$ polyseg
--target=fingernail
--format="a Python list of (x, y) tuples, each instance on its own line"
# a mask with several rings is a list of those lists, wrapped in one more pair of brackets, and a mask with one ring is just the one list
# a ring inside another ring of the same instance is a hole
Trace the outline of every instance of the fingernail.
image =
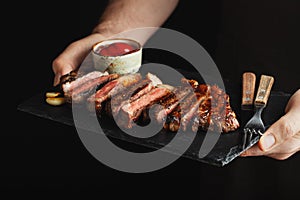
[(261, 142), (262, 146), (264, 150), (267, 150), (272, 147), (275, 143), (275, 136), (274, 138), (273, 134), (269, 134), (264, 136), (263, 135)]

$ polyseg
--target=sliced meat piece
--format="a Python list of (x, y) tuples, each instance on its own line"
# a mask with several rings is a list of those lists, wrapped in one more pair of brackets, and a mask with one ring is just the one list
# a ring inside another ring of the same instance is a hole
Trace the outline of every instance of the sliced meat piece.
[(177, 106), (189, 93), (193, 92), (192, 88), (188, 86), (189, 87), (184, 87), (177, 87), (171, 94), (160, 100), (158, 104), (161, 105), (154, 108), (154, 117), (158, 123), (161, 123), (166, 120), (167, 115), (171, 113)]
[(133, 74), (129, 74), (121, 76), (118, 80), (118, 83), (116, 87), (110, 92), (109, 96), (110, 98), (121, 92), (132, 85), (135, 84), (142, 79), (142, 78), (141, 74), (137, 73)]
[(122, 106), (129, 102), (131, 102), (137, 99), (144, 94), (148, 92), (154, 87), (159, 84), (162, 84), (161, 80), (156, 76), (150, 73), (148, 73), (145, 78), (146, 79), (141, 80), (135, 84), (127, 88), (116, 95), (111, 99), (110, 104), (111, 105), (107, 105), (107, 109), (108, 113), (113, 115), (116, 116), (119, 112)]
[(199, 107), (202, 103), (207, 97), (209, 93), (210, 87), (207, 85), (200, 85), (195, 81), (190, 81), (186, 79), (188, 81), (184, 83), (185, 79), (182, 79), (184, 85), (188, 84), (191, 85), (194, 90), (194, 91), (189, 94), (171, 114), (169, 114), (167, 122), (165, 122), (169, 125), (164, 125), (174, 132), (178, 131), (180, 127), (183, 131), (186, 131), (188, 127), (189, 124), (193, 124), (190, 122), (197, 120), (197, 119), (198, 118), (194, 119)]
[(107, 110), (107, 114), (112, 115), (117, 115), (122, 106), (126, 104), (129, 100), (131, 95), (140, 90), (146, 86), (151, 82), (149, 79), (143, 79), (145, 80), (141, 80), (135, 84), (130, 87), (127, 88), (121, 92), (121, 93), (114, 96), (107, 105), (108, 109)]
[(184, 115), (184, 110), (181, 111), (183, 115), (181, 119), (181, 124), (183, 131), (186, 131), (188, 127), (188, 126), (192, 119), (195, 114), (199, 108), (200, 104), (206, 99), (206, 96), (204, 95), (199, 97), (195, 100), (196, 99), (191, 100), (194, 101), (190, 104), (190, 108)]
[(76, 77), (72, 76), (72, 73), (70, 74), (70, 78), (68, 79), (76, 78), (72, 81), (66, 81), (62, 84), (62, 88), (65, 94), (66, 93), (71, 93), (75, 88), (80, 86), (87, 82), (88, 81), (108, 74), (107, 72), (103, 73), (99, 71), (93, 71), (79, 77), (76, 73)]
[(220, 132), (222, 131), (222, 127), (221, 126), (222, 122), (225, 118), (224, 112), (225, 101), (224, 96), (226, 99), (226, 95), (224, 91), (214, 85), (210, 87), (209, 86), (207, 90), (205, 85), (200, 85), (197, 89), (197, 91), (207, 91), (207, 95), (206, 99), (202, 102), (193, 120), (192, 130), (195, 132), (200, 128), (202, 130), (207, 131), (207, 130)]
[(168, 115), (168, 119), (165, 123), (169, 125), (163, 125), (166, 127), (168, 126), (170, 131), (174, 132), (177, 132), (181, 126), (181, 122), (182, 118), (186, 113), (184, 113), (184, 111), (188, 111), (192, 104), (196, 101), (196, 97), (194, 93), (192, 92), (186, 97), (184, 99), (179, 105), (177, 105), (176, 109)]
[(170, 94), (173, 87), (164, 85), (158, 85), (149, 92), (134, 101), (128, 103), (123, 106), (122, 107), (119, 114), (117, 118), (118, 122), (125, 128), (131, 128), (133, 124), (138, 118), (144, 109), (148, 108), (157, 102), (162, 98)]
[(158, 101), (165, 96), (169, 94), (170, 94), (170, 90), (166, 88), (162, 87), (157, 87), (155, 88), (154, 88), (148, 93), (142, 96), (138, 99), (134, 101), (123, 106), (122, 109), (125, 112), (129, 115), (131, 119), (134, 119), (136, 115), (135, 113), (140, 110), (142, 110), (147, 107), (153, 104)]
[(92, 95), (87, 99), (88, 109), (93, 110), (95, 107), (98, 112), (100, 112), (101, 107), (102, 103), (107, 100), (113, 97), (117, 94), (134, 84), (136, 84), (140, 79), (141, 81), (141, 75), (138, 73), (134, 74), (132, 74), (124, 75), (115, 80), (111, 81), (106, 84), (94, 94)]
[(222, 124), (225, 120), (226, 114), (226, 101), (228, 97), (224, 90), (223, 90), (216, 85), (212, 85), (211, 88), (211, 117), (210, 115), (211, 121), (209, 129), (213, 131), (220, 132), (222, 132)]
[(229, 96), (222, 89), (215, 85), (212, 85), (210, 90), (209, 90), (207, 98), (202, 102), (193, 120), (192, 130), (196, 132), (199, 128), (204, 131), (208, 130), (213, 131), (226, 133), (235, 130), (239, 127), (239, 123), (234, 112), (233, 112), (229, 102)]
[(222, 125), (222, 131), (226, 133), (232, 131), (234, 131), (240, 127), (239, 121), (237, 120), (235, 112), (234, 112), (231, 110), (226, 111), (228, 112), (225, 119), (224, 123)]
[(136, 91), (130, 98), (130, 102), (131, 102), (137, 99), (147, 93), (151, 90), (158, 85), (162, 85), (162, 81), (156, 76), (150, 73), (147, 73), (146, 78), (147, 80), (148, 78), (151, 82), (144, 87), (140, 90)]
[(229, 96), (227, 96), (226, 101), (226, 114), (225, 119), (222, 124), (222, 128), (223, 132), (227, 133), (228, 132), (233, 131), (240, 127), (239, 121), (238, 121), (235, 113), (232, 109), (230, 105), (230, 101)]
[(181, 109), (180, 104), (175, 107), (175, 108), (172, 112), (172, 113), (168, 115), (165, 122), (163, 127), (167, 130), (170, 130), (172, 132), (176, 132), (178, 131), (180, 127), (181, 113), (180, 114)]
[(114, 88), (116, 87), (119, 82), (119, 80), (115, 80), (111, 81), (106, 84), (100, 89), (94, 94), (96, 95), (94, 95), (87, 100), (90, 101), (94, 101), (98, 103), (102, 103), (103, 102), (110, 97), (109, 96), (109, 95)]
[(210, 119), (211, 113), (210, 111), (211, 107), (211, 97), (207, 97), (207, 98), (203, 100), (199, 107), (197, 113), (196, 111), (194, 118), (193, 116), (192, 125), (192, 130), (193, 132), (197, 132), (199, 128), (206, 131), (208, 127), (211, 123), (211, 117)]
[(73, 103), (78, 103), (84, 100), (85, 99), (99, 86), (106, 83), (119, 77), (119, 75), (117, 74), (109, 74), (111, 75), (106, 75), (102, 76), (92, 79), (88, 80), (77, 86), (77, 87), (66, 93), (65, 92), (65, 96), (68, 98), (66, 99), (71, 99)]

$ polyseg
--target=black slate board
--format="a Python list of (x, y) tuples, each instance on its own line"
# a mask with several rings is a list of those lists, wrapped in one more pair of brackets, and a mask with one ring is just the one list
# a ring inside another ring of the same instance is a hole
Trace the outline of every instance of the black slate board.
[[(249, 148), (259, 140), (259, 136), (253, 137), (250, 144), (244, 149), (241, 147), (243, 134), (242, 129), (245, 123), (249, 120), (252, 115), (252, 111), (244, 111), (240, 109), (240, 94), (236, 93), (232, 94), (229, 93), (231, 98), (231, 105), (236, 113), (237, 117), (241, 124), (241, 127), (236, 131), (221, 135), (218, 141), (210, 152), (204, 158), (199, 158), (199, 150), (206, 133), (201, 131), (198, 131), (192, 144), (182, 156), (195, 160), (218, 166), (224, 166), (240, 155), (244, 150)], [(38, 94), (25, 101), (18, 106), (18, 110), (22, 111), (44, 118), (62, 123), (67, 125), (74, 126), (74, 124), (71, 107), (67, 105), (56, 107), (48, 105), (45, 101), (45, 91)], [(114, 125), (112, 120), (105, 121), (105, 118), (99, 120), (104, 131), (107, 136), (123, 140), (144, 146), (149, 147), (154, 150), (161, 148), (170, 142), (174, 136), (175, 133), (173, 133), (162, 131), (151, 137), (147, 138), (137, 138), (122, 132), (118, 127)], [(280, 118), (284, 112), (284, 108), (290, 96), (291, 95), (280, 92), (272, 92), (267, 106), (263, 112), (262, 116), (266, 126), (268, 126)], [(173, 145), (166, 151), (176, 154), (178, 149)], [(184, 134), (180, 139), (185, 139)], [(89, 129), (83, 126), (82, 129)], [(194, 134), (189, 132), (185, 134)]]
[[(231, 82), (224, 79), (224, 85), (227, 93), (230, 97), (230, 103), (233, 109), (236, 113), (241, 126), (238, 130), (225, 134), (207, 135), (207, 136), (218, 137), (218, 142), (214, 145), (212, 149), (204, 149), (208, 154), (203, 157), (202, 154), (199, 158), (199, 151), (203, 142), (206, 138), (206, 133), (200, 130), (196, 134), (191, 132), (186, 132), (182, 135), (178, 135), (178, 142), (170, 144), (176, 134), (162, 130), (153, 136), (145, 138), (134, 137), (125, 133), (116, 125), (114, 121), (107, 117), (101, 117), (98, 121), (105, 135), (109, 137), (115, 138), (147, 147), (154, 150), (164, 147), (164, 151), (174, 154), (181, 155), (182, 148), (182, 144), (194, 137), (192, 143), (182, 156), (195, 160), (218, 166), (224, 166), (241, 154), (244, 150), (249, 148), (259, 140), (259, 135), (252, 138), (249, 145), (242, 149), (243, 129), (244, 125), (253, 115), (253, 111), (242, 111), (240, 107), (241, 97), (241, 88), (237, 81)], [(168, 52), (152, 53), (148, 50), (144, 57), (143, 64), (148, 64), (141, 67), (139, 71), (143, 76), (149, 72), (157, 75), (161, 78), (163, 83), (175, 85), (180, 81), (180, 77), (175, 74), (170, 74), (163, 66), (159, 66), (160, 61), (165, 61), (162, 63), (170, 66), (186, 78), (196, 80), (200, 83), (204, 83), (203, 77), (186, 61), (171, 54)], [(72, 112), (72, 107), (68, 105), (64, 105), (59, 107), (55, 107), (48, 105), (45, 101), (45, 92), (55, 90), (55, 88), (50, 88), (34, 96), (18, 106), (19, 110), (44, 118), (56, 121), (71, 126), (75, 126), (74, 120)], [(262, 116), (266, 126), (268, 126), (278, 119), (284, 112), (284, 108), (289, 98), (289, 94), (278, 92), (272, 92), (267, 106), (264, 111)], [(89, 122), (94, 119), (89, 119), (84, 116), (82, 120), (76, 120), (76, 128), (89, 131), (95, 132), (95, 130)], [(91, 61), (89, 56), (86, 57), (83, 69), (88, 69), (92, 66)], [(216, 81), (209, 74), (205, 74), (206, 79), (211, 84)], [(167, 73), (171, 79), (162, 75)], [(156, 60), (155, 55), (160, 55)], [(148, 55), (150, 60), (145, 59)], [(164, 60), (161, 55), (164, 55)], [(83, 113), (85, 112), (85, 107)]]

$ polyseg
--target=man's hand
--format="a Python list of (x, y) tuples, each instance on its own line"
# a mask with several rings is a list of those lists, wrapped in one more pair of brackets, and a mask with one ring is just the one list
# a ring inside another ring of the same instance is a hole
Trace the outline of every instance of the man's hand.
[(276, 122), (271, 126), (268, 129), (259, 140), (258, 144), (245, 151), (241, 156), (260, 156), (264, 155), (279, 160), (283, 160), (288, 158), (300, 150), (300, 88), (290, 99), (286, 107), (286, 114), (283, 116)]
[(91, 49), (93, 44), (104, 39), (102, 35), (98, 33), (94, 33), (84, 38), (70, 44), (58, 57), (53, 60), (52, 64), (52, 68), (55, 75), (54, 82), (54, 86), (58, 84), (62, 75), (66, 74), (75, 69), (80, 65)]
[[(93, 29), (92, 34), (82, 39), (72, 43), (52, 62), (52, 67), (55, 74), (54, 85), (58, 84), (61, 76), (77, 68), (88, 54), (94, 44), (104, 39), (129, 30), (146, 27), (160, 27), (174, 10), (177, 5), (179, 0), (154, 0), (148, 1), (138, 0), (111, 0), (100, 17), (98, 25)], [(145, 42), (152, 33), (145, 33), (141, 37), (141, 31), (138, 37)]]

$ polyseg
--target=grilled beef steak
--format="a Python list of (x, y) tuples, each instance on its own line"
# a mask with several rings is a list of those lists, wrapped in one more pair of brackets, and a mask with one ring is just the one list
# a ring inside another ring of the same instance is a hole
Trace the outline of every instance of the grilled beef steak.
[(114, 118), (118, 125), (124, 128), (131, 128), (140, 120), (147, 120), (152, 119), (169, 131), (175, 132), (180, 129), (184, 131), (190, 130), (197, 133), (198, 129), (206, 131), (208, 130), (217, 131), (225, 133), (236, 130), (240, 126), (235, 113), (230, 106), (229, 97), (224, 91), (216, 85), (199, 84), (196, 80), (192, 80), (183, 78), (178, 86), (174, 87), (163, 83), (158, 77), (150, 73), (143, 77), (140, 73), (122, 75), (114, 74), (109, 74), (95, 71), (79, 75), (77, 71), (73, 71), (61, 78), (61, 85), (65, 96), (74, 103), (77, 103), (86, 100), (87, 106), (91, 111), (97, 111), (97, 115), (105, 113)]

